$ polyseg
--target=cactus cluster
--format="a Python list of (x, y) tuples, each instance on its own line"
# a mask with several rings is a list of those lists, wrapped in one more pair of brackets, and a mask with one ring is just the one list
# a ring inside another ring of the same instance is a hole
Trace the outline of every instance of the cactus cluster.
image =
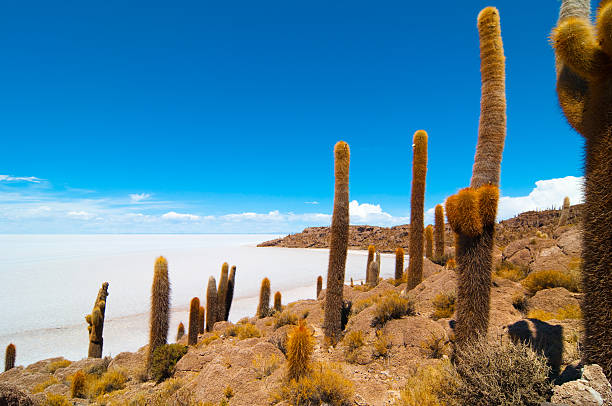
[(435, 251), (433, 256), (437, 259), (442, 259), (445, 254), (445, 229), (444, 214), (444, 210), (442, 205), (439, 204), (435, 206), (435, 213), (434, 228), (433, 232)]
[(6, 348), (5, 357), (5, 368), (4, 370), (5, 372), (13, 368), (14, 368), (15, 364), (16, 356), (16, 348), (14, 344), (10, 343)]
[(599, 4), (595, 24), (590, 21), (590, 2), (582, 0), (563, 0), (561, 7), (558, 24), (551, 35), (556, 57), (558, 99), (568, 123), (585, 139), (585, 170), (583, 224), (583, 281), (584, 297), (582, 303), (582, 310), (584, 317), (584, 362), (597, 363), (602, 367), (608, 378), (612, 378), (612, 318), (609, 313), (612, 300), (612, 251), (609, 246), (612, 239), (612, 160), (610, 156), (612, 149), (612, 96), (612, 25), (612, 1), (603, 0)]
[(413, 141), (413, 155), (411, 201), (410, 232), (409, 261), (407, 280), (407, 290), (412, 289), (422, 281), (423, 267), (424, 203), (425, 186), (427, 167), (427, 148), (428, 136), (425, 131), (419, 130), (414, 134)]
[(197, 344), (198, 334), (201, 329), (202, 321), (200, 315), (200, 311), (201, 307), (200, 305), (200, 301), (198, 297), (193, 297), (190, 303), (189, 319), (188, 340), (188, 345), (193, 345)]
[(270, 308), (270, 297), (271, 293), (270, 286), (270, 282), (268, 278), (264, 278), (261, 283), (260, 292), (259, 302), (257, 310), (257, 314), (256, 314), (258, 318), (263, 318), (268, 316), (270, 311), (269, 306)]
[(147, 360), (147, 371), (150, 367), (150, 363), (153, 352), (158, 347), (167, 343), (167, 337), (169, 325), (170, 307), (170, 285), (167, 260), (162, 256), (157, 258), (154, 267), (154, 274), (151, 292), (150, 327), (148, 355)]
[(335, 164), (335, 181), (334, 204), (331, 226), (330, 246), (326, 289), (324, 321), (323, 329), (327, 341), (336, 342), (340, 339), (342, 331), (342, 318), (343, 292), (349, 233), (349, 179), (350, 151), (347, 143), (340, 141), (334, 146)]
[(106, 302), (108, 295), (108, 282), (104, 282), (97, 295), (92, 312), (91, 314), (84, 316), (88, 325), (89, 340), (88, 357), (93, 358), (101, 358), (103, 349), (103, 332)]

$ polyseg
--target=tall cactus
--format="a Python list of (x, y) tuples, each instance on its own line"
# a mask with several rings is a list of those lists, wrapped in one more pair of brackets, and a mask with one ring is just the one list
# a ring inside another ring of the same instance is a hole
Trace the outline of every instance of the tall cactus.
[(226, 309), (225, 310), (226, 302), (226, 297), (228, 289), (229, 275), (229, 266), (227, 262), (222, 264), (221, 273), (217, 293), (218, 297), (217, 301), (218, 307), (217, 313), (218, 317), (218, 321), (222, 321), (225, 319)]
[(366, 268), (366, 283), (368, 284), (370, 283), (369, 276), (369, 271), (371, 262), (374, 261), (375, 257), (376, 249), (374, 245), (369, 245), (368, 248), (368, 254)]
[(183, 323), (181, 322), (180, 322), (177, 329), (177, 333), (176, 340), (177, 342), (184, 336), (185, 332), (185, 328)]
[(14, 368), (15, 364), (16, 356), (16, 348), (14, 344), (10, 343), (6, 348), (5, 357), (5, 372), (13, 368)]
[(199, 298), (197, 297), (193, 297), (190, 303), (189, 319), (188, 332), (188, 345), (193, 345), (197, 344), (198, 334), (201, 330), (200, 307), (201, 309)]
[(368, 273), (368, 281), (369, 279), (368, 286), (373, 287), (377, 286), (379, 277), (380, 270), (379, 265), (377, 261), (372, 261), (369, 268)]
[(151, 360), (154, 350), (158, 347), (167, 343), (167, 337), (169, 325), (170, 307), (170, 285), (167, 260), (162, 255), (155, 261), (154, 274), (151, 293), (150, 327), (149, 344), (147, 362), (147, 369), (149, 369)]
[(471, 186), (448, 198), (446, 202), (446, 212), (451, 227), (456, 234), (455, 242), (458, 280), (456, 309), (457, 313), (455, 333), (457, 347), (461, 347), (474, 338), (487, 333), (489, 320), (492, 259), (494, 240), (495, 219), (497, 210), (500, 167), (506, 132), (505, 97), (505, 66), (500, 26), (499, 12), (494, 7), (487, 7), (481, 11), (478, 17), (478, 26), (480, 45), (482, 83), (481, 110), (478, 139), (471, 182)]
[(206, 331), (209, 332), (213, 330), (214, 325), (217, 320), (217, 314), (216, 314), (218, 307), (217, 300), (218, 298), (216, 286), (216, 281), (214, 277), (210, 276), (208, 282), (206, 294)]
[(204, 307), (200, 305), (198, 311), (198, 332), (202, 335), (205, 331), (206, 326), (205, 311)]
[(226, 297), (225, 314), (223, 320), (228, 322), (232, 302), (234, 293), (235, 282), (236, 266), (232, 266), (230, 272), (228, 280), (228, 285)]
[(106, 305), (106, 300), (108, 296), (108, 282), (104, 282), (99, 290), (98, 294), (94, 303), (94, 306), (91, 314), (85, 316), (86, 321), (88, 324), (89, 340), (88, 357), (93, 358), (101, 358), (103, 349), (103, 334), (104, 320)]
[(558, 226), (562, 226), (566, 225), (568, 220), (569, 214), (570, 205), (570, 201), (569, 197), (566, 196), (564, 199), (563, 205), (560, 216)]
[(414, 134), (413, 141), (413, 160), (412, 173), (411, 206), (410, 233), (409, 260), (407, 283), (407, 290), (412, 289), (422, 281), (423, 267), (423, 241), (424, 219), (424, 200), (427, 166), (427, 147), (428, 137), (426, 131), (420, 130)]
[(338, 341), (342, 333), (342, 317), (343, 293), (349, 233), (349, 177), (350, 151), (347, 143), (340, 141), (334, 146), (335, 164), (335, 184), (334, 205), (332, 219), (329, 257), (326, 289), (324, 322), (323, 326), (326, 339), (333, 343)]
[(378, 282), (378, 277), (380, 276), (381, 266), (381, 255), (379, 251), (377, 251), (376, 254), (376, 262), (378, 266), (378, 270), (376, 282)]
[(430, 224), (425, 228), (424, 232), (425, 240), (425, 255), (428, 259), (432, 259), (433, 257), (433, 228)]
[(311, 369), (311, 362), (315, 341), (310, 331), (302, 319), (298, 325), (293, 328), (287, 338), (287, 380), (298, 380), (308, 374)]
[(443, 259), (445, 252), (445, 229), (444, 214), (444, 210), (442, 205), (439, 204), (435, 206), (434, 240), (435, 250), (434, 254), (436, 259)]
[(398, 247), (395, 252), (396, 256), (395, 271), (395, 275), (394, 275), (396, 280), (402, 280), (403, 278), (404, 260), (404, 250), (402, 247)]
[(259, 302), (257, 310), (257, 317), (262, 318), (269, 316), (270, 292), (270, 282), (267, 277), (262, 280), (260, 291), (260, 295)]
[(322, 282), (323, 284), (322, 276), (319, 275), (317, 278), (316, 295), (317, 300), (319, 296), (322, 289)]
[(282, 310), (282, 297), (280, 292), (278, 291), (277, 291), (274, 296), (274, 310), (277, 312), (281, 312)]
[(585, 138), (585, 203), (583, 211), (583, 262), (582, 281), (584, 292), (582, 307), (584, 318), (584, 362), (597, 363), (602, 367), (608, 378), (612, 378), (612, 318), (609, 313), (612, 302), (612, 253), (609, 246), (612, 239), (612, 162), (610, 158), (612, 151), (612, 82), (612, 1), (602, 0), (599, 5), (595, 26), (589, 21), (590, 1), (563, 0), (558, 23), (552, 35), (557, 65), (557, 95), (565, 116), (572, 127)]

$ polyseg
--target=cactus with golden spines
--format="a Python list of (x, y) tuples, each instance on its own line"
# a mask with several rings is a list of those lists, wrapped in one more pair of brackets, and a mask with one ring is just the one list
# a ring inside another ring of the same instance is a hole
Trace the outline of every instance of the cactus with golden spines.
[(150, 367), (150, 363), (154, 350), (160, 346), (166, 344), (169, 326), (170, 308), (170, 285), (167, 260), (162, 255), (156, 259), (154, 270), (154, 274), (151, 292), (150, 326), (149, 343), (147, 362), (147, 371)]
[(218, 297), (217, 302), (218, 307), (217, 311), (218, 319), (217, 321), (222, 321), (225, 319), (226, 309), (225, 311), (226, 301), (226, 297), (228, 289), (229, 275), (229, 264), (226, 262), (222, 264), (221, 273), (217, 293)]
[(183, 323), (181, 321), (178, 326), (177, 331), (176, 341), (178, 342), (185, 334), (185, 328)]
[(190, 303), (189, 317), (188, 334), (188, 345), (193, 345), (197, 344), (198, 334), (201, 330), (202, 321), (200, 317), (200, 308), (201, 310), (200, 302), (198, 297), (193, 297)]
[(230, 272), (228, 280), (228, 284), (227, 293), (225, 297), (225, 303), (226, 301), (225, 309), (225, 313), (223, 319), (224, 321), (228, 321), (234, 292), (235, 282), (236, 266), (232, 266)]
[(5, 372), (13, 368), (14, 368), (15, 364), (16, 356), (16, 348), (14, 344), (10, 343), (6, 348), (5, 357)]
[(218, 305), (217, 302), (218, 298), (216, 286), (216, 281), (214, 277), (210, 276), (208, 282), (206, 294), (206, 331), (209, 332), (213, 331), (214, 324), (218, 321), (216, 313), (218, 309)]
[(564, 199), (563, 205), (560, 216), (558, 226), (562, 226), (566, 225), (568, 220), (569, 214), (570, 205), (570, 201), (569, 197), (566, 196)]
[(396, 260), (395, 263), (395, 274), (394, 276), (396, 280), (400, 280), (403, 278), (404, 262), (404, 250), (402, 247), (398, 247), (395, 251)]
[(202, 335), (205, 331), (206, 326), (205, 311), (204, 307), (200, 305), (198, 312), (198, 327), (199, 325), (198, 332)]
[(331, 226), (330, 247), (326, 288), (324, 322), (323, 327), (326, 340), (333, 343), (338, 341), (342, 333), (342, 319), (343, 293), (349, 233), (349, 179), (350, 151), (347, 143), (340, 141), (334, 146), (335, 166), (335, 181), (334, 204)]
[(424, 202), (426, 178), (427, 166), (427, 148), (428, 136), (425, 131), (419, 130), (414, 134), (413, 141), (412, 185), (411, 192), (411, 208), (410, 231), (409, 262), (407, 280), (407, 290), (410, 290), (417, 286), (422, 280), (423, 272), (423, 253), (424, 221)]
[(430, 224), (425, 228), (424, 232), (425, 240), (425, 257), (429, 259), (433, 259), (433, 228)]
[(277, 291), (274, 296), (274, 310), (277, 312), (281, 312), (282, 310), (282, 302), (281, 304), (282, 297), (280, 292), (278, 291)]
[(101, 358), (103, 349), (103, 334), (104, 320), (106, 305), (106, 300), (108, 296), (108, 282), (104, 282), (97, 295), (92, 312), (91, 314), (84, 316), (88, 325), (89, 340), (88, 357), (93, 358)]
[(319, 296), (322, 289), (322, 282), (323, 284), (322, 276), (319, 275), (317, 278), (316, 295), (317, 300)]
[(440, 259), (444, 257), (445, 251), (445, 229), (444, 214), (444, 210), (442, 205), (439, 204), (435, 206), (435, 214), (433, 235), (434, 239), (434, 258)]
[(505, 61), (501, 36), (499, 13), (495, 8), (489, 7), (482, 10), (478, 17), (478, 26), (480, 45), (482, 83), (481, 110), (478, 139), (470, 187), (461, 190), (455, 195), (449, 197), (446, 202), (446, 214), (451, 227), (455, 234), (456, 256), (458, 280), (457, 284), (456, 321), (455, 329), (456, 345), (460, 347), (465, 345), (471, 340), (487, 334), (490, 308), (490, 294), (495, 224), (499, 195), (500, 168), (506, 130), (505, 101)]
[(565, 116), (571, 126), (585, 138), (585, 169), (582, 247), (583, 268), (582, 272), (584, 296), (582, 302), (582, 311), (584, 318), (584, 362), (600, 364), (608, 378), (612, 378), (612, 318), (609, 313), (612, 300), (612, 251), (609, 246), (612, 239), (612, 161), (612, 141), (612, 75), (612, 2), (604, 0), (599, 3), (595, 23), (590, 22), (590, 1), (563, 0), (557, 27), (553, 30), (552, 39), (556, 57), (558, 98)]
[(310, 372), (312, 364), (312, 356), (314, 349), (314, 339), (304, 320), (300, 320), (297, 326), (294, 327), (288, 335), (286, 347), (287, 349), (287, 380), (297, 380), (305, 376)]
[(368, 254), (366, 268), (366, 284), (370, 283), (369, 276), (369, 271), (371, 262), (374, 261), (375, 257), (376, 249), (374, 245), (369, 245), (368, 248)]
[(270, 293), (271, 295), (270, 286), (270, 282), (267, 277), (262, 280), (260, 289), (260, 293), (259, 302), (257, 310), (257, 314), (256, 314), (258, 318), (263, 318), (268, 316), (270, 312), (269, 306), (270, 304)]

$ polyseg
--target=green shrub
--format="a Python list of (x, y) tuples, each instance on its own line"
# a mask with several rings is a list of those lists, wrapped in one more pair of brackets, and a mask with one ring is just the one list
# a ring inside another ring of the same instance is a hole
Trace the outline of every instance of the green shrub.
[(43, 406), (72, 406), (72, 404), (65, 396), (57, 394), (53, 394), (49, 393), (46, 395), (46, 399), (43, 400), (41, 404)]
[(393, 292), (382, 297), (381, 298), (376, 305), (374, 313), (374, 317), (371, 323), (372, 327), (382, 327), (387, 321), (400, 318), (406, 315), (415, 315), (415, 309), (414, 304), (412, 301), (405, 297), (400, 296), (397, 292)]
[(176, 363), (188, 352), (188, 347), (180, 344), (167, 344), (160, 346), (154, 350), (151, 362), (151, 377), (158, 382), (160, 382), (172, 376)]
[(556, 270), (543, 270), (541, 271), (536, 271), (529, 274), (521, 283), (532, 295), (543, 289), (562, 287), (572, 292), (580, 292), (580, 280), (578, 276), (578, 273), (564, 272)]
[(275, 328), (277, 329), (285, 325), (297, 325), (298, 320), (298, 316), (294, 314), (294, 313), (287, 310), (285, 310), (281, 312), (277, 312), (275, 315)]
[(67, 367), (71, 364), (71, 361), (67, 360), (63, 359), (65, 360), (60, 360), (53, 362), (49, 363), (47, 367), (47, 371), (52, 374), (53, 374), (59, 369)]
[(432, 301), (434, 307), (434, 311), (432, 315), (433, 320), (437, 320), (443, 318), (450, 318), (454, 314), (455, 308), (456, 297), (454, 293), (450, 292), (451, 293), (440, 293), (436, 295)]

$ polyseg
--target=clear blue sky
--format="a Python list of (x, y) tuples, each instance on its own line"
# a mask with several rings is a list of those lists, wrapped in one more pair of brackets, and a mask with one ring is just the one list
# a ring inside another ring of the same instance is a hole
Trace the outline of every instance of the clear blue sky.
[[(342, 139), (351, 147), (351, 200), (377, 205), (394, 217), (409, 216), (412, 134), (420, 128), (429, 132), (429, 163), (425, 204), (429, 208), (469, 183), (477, 134), (480, 92), (479, 51), (476, 17), (480, 9), (491, 4), (500, 10), (507, 69), (508, 132), (502, 167), (502, 193), (506, 196), (527, 196), (537, 181), (582, 175), (582, 139), (569, 128), (561, 114), (555, 94), (554, 56), (548, 38), (557, 17), (560, 1), (487, 1), (442, 2), (288, 1), (166, 2), (150, 1), (7, 1), (0, 15), (0, 47), (4, 56), (0, 68), (0, 128), (3, 150), (0, 173), (7, 175), (0, 188), (4, 219), (0, 218), (0, 232), (60, 232), (131, 231), (125, 222), (112, 223), (109, 216), (132, 215), (157, 216), (170, 212), (204, 217), (243, 213), (330, 213), (333, 196), (333, 143)], [(54, 220), (28, 219), (23, 209), (25, 202), (32, 211), (46, 204)], [(61, 221), (61, 212), (86, 222), (98, 217), (107, 226), (99, 228)], [(255, 228), (251, 231), (295, 231), (308, 221), (297, 224)], [(176, 231), (223, 231), (200, 224), (200, 228), (178, 227)], [(38, 182), (13, 179), (22, 177), (44, 179)]]

